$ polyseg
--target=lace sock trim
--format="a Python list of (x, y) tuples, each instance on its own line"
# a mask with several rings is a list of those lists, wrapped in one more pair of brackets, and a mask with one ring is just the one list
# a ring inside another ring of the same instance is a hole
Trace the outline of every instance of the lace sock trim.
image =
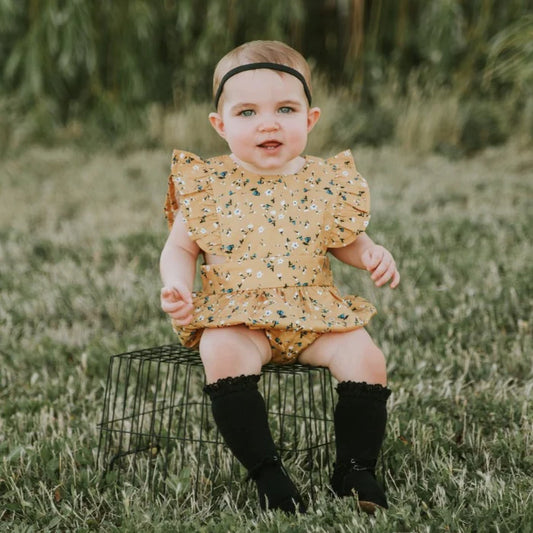
[(392, 391), (388, 388), (380, 384), (371, 384), (364, 382), (345, 381), (338, 383), (336, 389), (339, 395), (358, 397), (373, 398), (380, 400), (386, 401), (390, 395)]
[(209, 395), (211, 399), (237, 392), (252, 390), (257, 390), (257, 384), (260, 379), (260, 375), (243, 375), (245, 374), (235, 377), (222, 378), (213, 383), (204, 386), (204, 392)]

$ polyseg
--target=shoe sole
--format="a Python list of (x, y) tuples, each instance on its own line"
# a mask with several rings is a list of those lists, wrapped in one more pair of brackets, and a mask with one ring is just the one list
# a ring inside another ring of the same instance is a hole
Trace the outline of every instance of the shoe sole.
[(372, 502), (368, 501), (358, 501), (359, 508), (364, 512), (371, 515), (375, 514), (376, 510), (380, 509), (384, 509), (384, 508)]

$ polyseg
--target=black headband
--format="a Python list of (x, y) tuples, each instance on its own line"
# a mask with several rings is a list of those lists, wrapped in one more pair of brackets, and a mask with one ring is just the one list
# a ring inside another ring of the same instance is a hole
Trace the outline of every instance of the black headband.
[(275, 70), (287, 73), (299, 79), (303, 86), (309, 105), (311, 105), (311, 93), (304, 77), (300, 72), (288, 66), (281, 64), (265, 62), (259, 62), (242, 65), (234, 68), (228, 71), (223, 77), (216, 92), (215, 99), (215, 107), (218, 107), (218, 105), (225, 83), (233, 76), (244, 71), (259, 69), (266, 69)]

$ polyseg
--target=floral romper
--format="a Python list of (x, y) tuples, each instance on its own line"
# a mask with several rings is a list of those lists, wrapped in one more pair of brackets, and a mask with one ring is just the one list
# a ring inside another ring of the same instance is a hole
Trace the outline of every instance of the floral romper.
[(365, 325), (376, 312), (374, 306), (361, 297), (341, 295), (334, 285), (327, 253), (329, 248), (343, 247), (353, 242), (368, 224), (370, 203), (368, 187), (364, 178), (358, 174), (350, 150), (326, 160), (306, 155), (304, 167), (295, 174), (260, 176), (243, 168), (226, 155), (204, 160), (192, 153), (174, 150), (164, 213), (171, 228), (179, 208), (185, 219), (189, 234), (203, 252), (225, 258), (225, 263), (201, 266), (202, 291), (193, 293), (194, 313), (192, 322), (186, 326), (172, 324), (183, 345), (191, 347), (198, 345), (203, 329), (244, 324), (251, 329), (263, 329), (272, 347), (273, 361), (279, 364), (294, 362), (300, 353), (323, 333), (349, 331)]

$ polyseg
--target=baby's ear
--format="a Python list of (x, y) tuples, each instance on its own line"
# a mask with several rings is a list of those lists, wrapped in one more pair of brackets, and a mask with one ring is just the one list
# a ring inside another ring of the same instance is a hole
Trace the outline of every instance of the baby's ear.
[(320, 108), (316, 107), (312, 108), (310, 108), (308, 112), (307, 123), (307, 129), (308, 133), (311, 131), (319, 119), (321, 114), (321, 112)]
[(223, 120), (220, 114), (213, 112), (209, 114), (209, 120), (212, 126), (219, 135), (224, 139), (225, 139), (225, 129)]

